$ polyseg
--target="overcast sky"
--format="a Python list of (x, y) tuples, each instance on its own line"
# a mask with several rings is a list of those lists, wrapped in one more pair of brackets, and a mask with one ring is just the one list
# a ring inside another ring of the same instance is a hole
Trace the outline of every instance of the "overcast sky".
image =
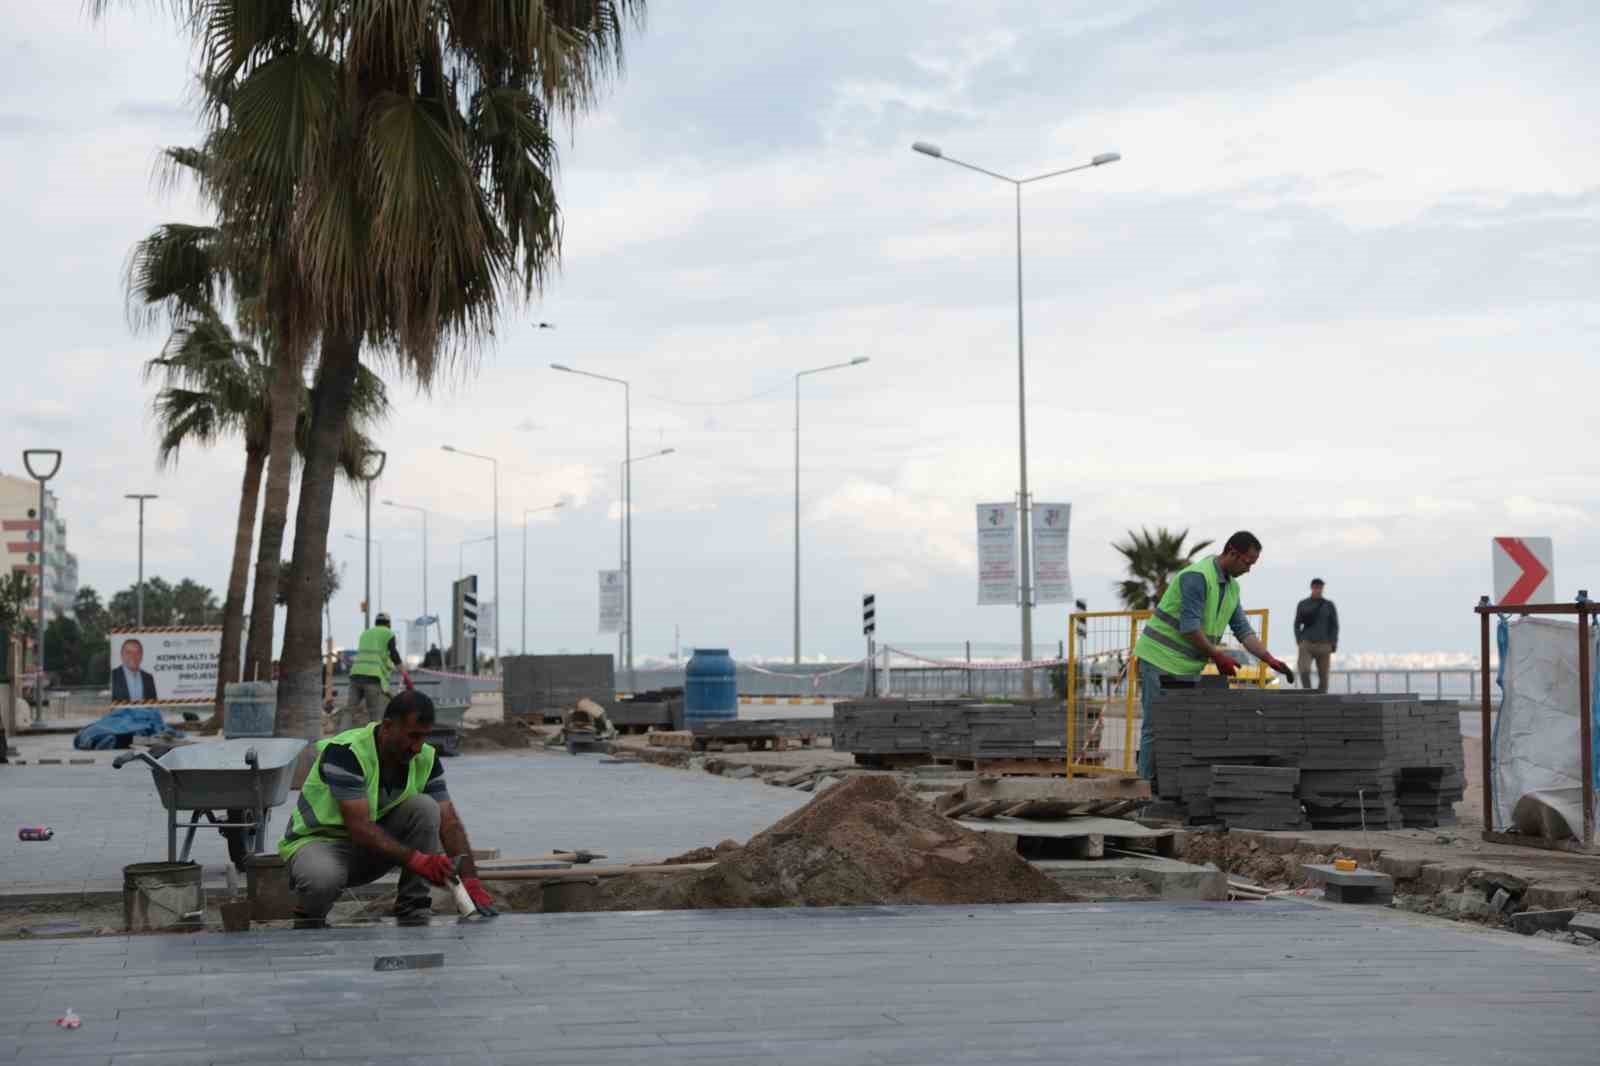
[[(880, 637), (895, 646), (950, 654), (964, 641), (1016, 645), (1017, 611), (976, 605), (975, 505), (1017, 492), (1017, 379), (1012, 189), (909, 150), (915, 139), (1008, 175), (1049, 172), (1115, 149), (1124, 161), (1030, 186), (1023, 197), (1031, 477), (1036, 500), (1072, 502), (1074, 591), (1096, 608), (1115, 607), (1113, 540), (1130, 528), (1165, 525), (1217, 540), (1248, 527), (1266, 543), (1244, 602), (1273, 610), (1272, 647), (1288, 656), (1291, 612), (1313, 574), (1326, 578), (1351, 655), (1471, 654), (1495, 534), (1554, 536), (1558, 596), (1600, 587), (1590, 400), (1600, 383), (1594, 352), (1600, 237), (1597, 24), (1589, 4), (1575, 3), (961, 3), (920, 0), (782, 5), (716, 0), (652, 0), (648, 26), (630, 42), (626, 75), (600, 109), (563, 133), (564, 266), (539, 302), (505, 316), (478, 369), (423, 397), (397, 384), (381, 496), (432, 509), (430, 607), (444, 603), (462, 540), (491, 531), (490, 467), (441, 452), (444, 443), (501, 457), (501, 572), (508, 651), (521, 645), (522, 509), (566, 499), (567, 509), (535, 519), (528, 537), (528, 644), (541, 651), (614, 648), (597, 630), (596, 570), (616, 565), (622, 390), (546, 369), (554, 361), (632, 381), (634, 452), (677, 451), (635, 467), (636, 629), (641, 658), (696, 644), (732, 646), (736, 656), (784, 656), (791, 650), (794, 372), (865, 355), (871, 363), (803, 381), (804, 626), (806, 656), (858, 656), (860, 593), (878, 593)], [(75, 2), (0, 8), (0, 189), (7, 249), (0, 340), (10, 385), (0, 397), (0, 469), (19, 473), (22, 447), (65, 449), (57, 491), (84, 580), (106, 595), (134, 581), (135, 490), (161, 493), (148, 510), (147, 573), (225, 587), (243, 452), (185, 452), (176, 471), (157, 471), (142, 366), (162, 337), (128, 332), (120, 285), (127, 250), (156, 223), (205, 215), (150, 181), (158, 146), (195, 140), (188, 43), (159, 14), (120, 12), (93, 26)], [(378, 506), (372, 519), (385, 553), (383, 604), (400, 617), (421, 610), (421, 545), (416, 515)], [(361, 504), (340, 488), (330, 548), (348, 571), (333, 609), (335, 638), (352, 643), (359, 623)], [(1041, 653), (1064, 634), (1064, 607), (1037, 611)], [(492, 599), (492, 553), (485, 543), (465, 550)]]

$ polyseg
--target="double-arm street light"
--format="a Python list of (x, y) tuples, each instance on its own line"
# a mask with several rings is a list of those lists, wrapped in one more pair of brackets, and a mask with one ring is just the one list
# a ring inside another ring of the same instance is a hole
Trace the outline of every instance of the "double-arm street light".
[(800, 381), (803, 377), (828, 371), (861, 365), (869, 362), (869, 357), (861, 356), (848, 361), (801, 371), (795, 374), (795, 478), (794, 529), (794, 660), (795, 665), (801, 664), (801, 562), (800, 539)]
[[(1033, 659), (1030, 500), (1028, 482), (1024, 340), (1021, 199), (1023, 186), (1066, 174), (1102, 166), (1120, 160), (1120, 153), (1108, 152), (1095, 155), (1089, 162), (1020, 179), (1001, 174), (945, 155), (939, 146), (918, 140), (911, 148), (917, 152), (1011, 184), (1015, 192), (1018, 390), (1019, 400), (1019, 521), (1021, 541), (1021, 607), (1022, 659), (1029, 662)], [(1033, 695), (1033, 672), (1024, 670), (1024, 695)]]
[[(464, 578), (464, 548), (469, 545), (487, 542), (494, 539), (493, 534), (463, 540), (458, 543), (458, 579)], [(496, 620), (498, 627), (498, 616)], [(498, 642), (498, 632), (496, 636)], [(498, 613), (498, 604), (496, 609)]]
[(422, 517), (422, 613), (425, 618), (428, 614), (428, 517), (430, 512), (425, 507), (398, 503), (392, 500), (386, 499), (381, 502), (387, 506), (419, 513)]
[(620, 531), (624, 542), (624, 593), (625, 601), (623, 643), (626, 667), (630, 682), (633, 676), (633, 644), (632, 629), (633, 595), (631, 567), (631, 475), (627, 468), (631, 460), (631, 386), (623, 379), (572, 368), (563, 364), (551, 363), (551, 369), (620, 385), (624, 391), (624, 428), (623, 525)]
[(493, 567), (495, 610), (495, 656), (497, 663), (500, 657), (500, 625), (502, 605), (499, 580), (500, 568), (498, 510), (498, 460), (493, 457), (456, 448), (450, 445), (442, 445), (443, 450), (454, 454), (489, 462), (493, 467), (493, 523), (494, 559)]
[(522, 578), (522, 629), (520, 650), (523, 655), (529, 654), (527, 637), (528, 600), (527, 596), (528, 548), (528, 520), (530, 515), (559, 509), (565, 506), (565, 501), (559, 501), (546, 506), (524, 509), (522, 519), (523, 531)]
[(138, 558), (136, 606), (137, 623), (141, 628), (144, 623), (144, 532), (145, 522), (144, 518), (146, 501), (158, 498), (157, 494), (139, 493), (128, 493), (124, 497), (138, 502)]
[(377, 549), (376, 588), (377, 592), (376, 599), (368, 601), (367, 610), (369, 617), (367, 624), (370, 628), (370, 615), (383, 612), (384, 597), (383, 592), (383, 573), (384, 569), (383, 554), (383, 541), (368, 535), (364, 537), (351, 533), (344, 533), (344, 538), (363, 543)]

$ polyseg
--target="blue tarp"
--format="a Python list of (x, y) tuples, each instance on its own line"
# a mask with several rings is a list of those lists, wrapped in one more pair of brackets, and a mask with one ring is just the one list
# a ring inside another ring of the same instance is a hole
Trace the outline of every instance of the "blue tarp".
[(155, 736), (170, 732), (158, 708), (146, 707), (125, 707), (116, 710), (80, 730), (73, 740), (74, 748), (81, 750), (108, 750), (127, 747), (132, 736)]

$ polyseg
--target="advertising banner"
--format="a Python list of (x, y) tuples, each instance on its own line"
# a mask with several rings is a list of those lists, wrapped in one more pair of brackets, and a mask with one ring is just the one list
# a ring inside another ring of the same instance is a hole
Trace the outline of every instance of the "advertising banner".
[(110, 686), (113, 704), (140, 703), (211, 703), (215, 701), (222, 632), (220, 627), (175, 627), (113, 630), (109, 637), (111, 666)]
[(606, 633), (618, 632), (622, 629), (625, 607), (625, 572), (621, 570), (601, 570), (599, 574), (599, 632)]
[(1019, 579), (1016, 506), (1013, 502), (977, 505), (979, 585), (978, 605), (1002, 604), (1016, 606)]
[(1066, 603), (1072, 600), (1071, 580), (1068, 565), (1068, 548), (1071, 504), (1063, 503), (1034, 503), (1031, 515), (1033, 582), (1034, 604)]

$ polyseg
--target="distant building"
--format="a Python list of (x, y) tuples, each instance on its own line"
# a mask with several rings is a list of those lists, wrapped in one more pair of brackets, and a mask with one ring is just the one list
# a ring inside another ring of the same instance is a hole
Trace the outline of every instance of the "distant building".
[(58, 502), (53, 493), (46, 494), (47, 527), (45, 542), (45, 557), (41, 559), (39, 550), (38, 483), (30, 478), (0, 474), (0, 526), (4, 547), (3, 565), (5, 571), (24, 571), (39, 581), (42, 573), (46, 613), (50, 616), (72, 616), (78, 587), (78, 558), (67, 549), (67, 524), (60, 515)]

